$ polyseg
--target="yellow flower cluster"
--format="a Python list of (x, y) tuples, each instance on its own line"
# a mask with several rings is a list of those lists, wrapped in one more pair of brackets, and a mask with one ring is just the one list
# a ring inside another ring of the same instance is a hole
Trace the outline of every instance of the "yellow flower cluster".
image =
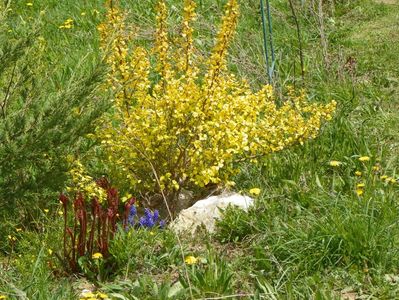
[(100, 292), (92, 292), (88, 290), (84, 290), (86, 291), (83, 291), (79, 300), (89, 300), (110, 299), (107, 294)]
[(79, 160), (73, 161), (73, 167), (68, 171), (69, 175), (72, 179), (73, 187), (68, 187), (67, 190), (69, 192), (76, 192), (74, 193), (81, 192), (86, 197), (88, 197), (87, 201), (95, 196), (101, 204), (107, 197), (106, 192), (104, 189), (97, 185), (93, 178), (87, 174), (87, 172), (82, 164)]
[(58, 27), (61, 29), (70, 29), (74, 26), (73, 21), (74, 23), (73, 19), (69, 18), (63, 23), (63, 24)]
[(189, 265), (197, 264), (198, 260), (199, 259), (193, 256), (187, 256), (184, 261), (185, 261), (186, 264)]
[[(103, 125), (98, 128), (96, 136), (101, 140), (111, 165), (125, 173), (130, 185), (140, 191), (157, 188), (155, 174), (160, 178), (161, 188), (166, 192), (172, 192), (189, 185), (204, 186), (210, 183), (226, 182), (231, 174), (236, 172), (236, 162), (250, 159), (283, 149), (291, 145), (316, 137), (324, 120), (330, 120), (336, 106), (334, 101), (326, 105), (306, 102), (304, 91), (298, 95), (290, 91), (289, 99), (280, 105), (276, 105), (271, 85), (267, 85), (254, 93), (247, 82), (228, 72), (226, 62), (228, 46), (234, 34), (238, 17), (238, 0), (229, 0), (214, 47), (207, 64), (207, 70), (201, 75), (199, 66), (194, 64), (193, 53), (192, 23), (195, 18), (195, 4), (193, 0), (185, 0), (180, 49), (173, 50), (169, 41), (167, 27), (167, 8), (164, 0), (159, 0), (156, 39), (152, 54), (139, 46), (129, 51), (123, 15), (114, 7), (109, 8), (106, 22), (99, 26), (103, 48), (109, 65), (108, 86), (114, 97), (113, 113), (105, 117)], [(154, 53), (157, 65), (152, 69), (150, 63)]]

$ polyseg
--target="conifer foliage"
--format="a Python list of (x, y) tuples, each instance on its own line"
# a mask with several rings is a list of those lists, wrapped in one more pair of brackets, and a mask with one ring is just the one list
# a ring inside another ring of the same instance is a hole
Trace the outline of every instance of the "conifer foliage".
[(22, 202), (25, 207), (32, 201), (47, 201), (50, 194), (55, 196), (63, 188), (67, 167), (66, 159), (67, 155), (83, 149), (80, 142), (82, 137), (93, 129), (92, 121), (98, 117), (104, 110), (105, 106), (93, 97), (93, 91), (101, 80), (103, 71), (98, 66), (79, 74), (80, 68), (69, 74), (64, 70), (60, 70), (55, 62), (49, 62), (46, 58), (46, 42), (40, 35), (41, 30), (39, 21), (27, 32), (15, 33), (7, 29), (9, 22), (17, 22), (7, 15), (7, 9), (3, 7), (0, 11), (0, 211), (9, 213), (18, 206), (14, 205)]

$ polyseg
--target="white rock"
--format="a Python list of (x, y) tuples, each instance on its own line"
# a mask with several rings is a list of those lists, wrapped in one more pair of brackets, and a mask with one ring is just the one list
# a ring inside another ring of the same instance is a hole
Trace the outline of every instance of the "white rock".
[(247, 211), (249, 207), (253, 205), (254, 201), (251, 197), (245, 196), (235, 193), (224, 193), (220, 195), (209, 197), (205, 199), (197, 201), (194, 205), (181, 211), (176, 219), (171, 223), (170, 228), (176, 232), (185, 232), (187, 231), (193, 233), (196, 231), (197, 227), (203, 225), (209, 232), (213, 232), (215, 228), (215, 220), (221, 217), (220, 209), (225, 210), (229, 205), (233, 205), (245, 211)]

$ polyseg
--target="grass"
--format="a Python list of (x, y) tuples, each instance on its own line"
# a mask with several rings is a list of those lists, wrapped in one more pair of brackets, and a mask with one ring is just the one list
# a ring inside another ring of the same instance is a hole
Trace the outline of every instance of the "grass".
[[(262, 159), (259, 165), (243, 165), (236, 178), (237, 190), (246, 191), (256, 186), (262, 190), (255, 207), (247, 213), (229, 209), (214, 235), (200, 234), (182, 237), (184, 252), (199, 258), (199, 263), (185, 268), (175, 236), (168, 230), (151, 232), (143, 230), (134, 232), (134, 238), (123, 232), (118, 234), (110, 249), (117, 261), (118, 271), (106, 280), (94, 282), (98, 289), (116, 299), (199, 299), (236, 295), (231, 299), (338, 299), (360, 297), (380, 299), (394, 299), (399, 291), (398, 279), (399, 243), (398, 185), (386, 183), (380, 178), (383, 174), (397, 179), (399, 162), (399, 135), (397, 131), (399, 99), (399, 81), (397, 53), (399, 38), (396, 29), (399, 22), (399, 4), (386, 4), (373, 1), (341, 1), (326, 21), (328, 48), (327, 66), (320, 50), (319, 28), (314, 15), (308, 9), (298, 10), (303, 37), (306, 73), (304, 83), (300, 77), (297, 44), (294, 25), (287, 1), (273, 1), (274, 31), (278, 62), (275, 86), (282, 97), (287, 83), (305, 87), (313, 101), (338, 100), (338, 110), (333, 121), (325, 126), (317, 139)], [(13, 248), (5, 241), (0, 258), (0, 295), (7, 295), (11, 299), (77, 299), (80, 292), (93, 284), (80, 277), (66, 277), (51, 265), (55, 256), (48, 251), (59, 249), (62, 230), (62, 218), (57, 214), (57, 202), (50, 198), (43, 200), (51, 210), (48, 214), (40, 210), (28, 224), (7, 219), (7, 234), (13, 234), (18, 238)], [(36, 28), (46, 44), (45, 60), (53, 66), (60, 85), (67, 85), (71, 76), (84, 76), (99, 59), (96, 29), (102, 18), (102, 1), (46, 1), (27, 6), (25, 2), (12, 2), (11, 35), (15, 38)], [(258, 1), (242, 1), (240, 25), (231, 50), (230, 66), (238, 75), (247, 77), (254, 88), (266, 82)], [(212, 38), (225, 1), (203, 0), (198, 6), (198, 52), (205, 54), (212, 44)], [(150, 45), (152, 40), (155, 1), (125, 3), (132, 20), (141, 25), (138, 35), (138, 43)], [(176, 8), (171, 11), (170, 19), (177, 23), (180, 1), (170, 1)], [(75, 19), (75, 25), (71, 30), (57, 28), (68, 18)], [(358, 183), (365, 183), (362, 196), (355, 193)], [(371, 162), (360, 162), (358, 158), (365, 155), (371, 157)], [(333, 159), (343, 164), (335, 168), (328, 164)], [(364, 173), (360, 177), (355, 175), (356, 170)], [(29, 215), (28, 206), (21, 214)], [(372, 170), (377, 164), (380, 170)], [(24, 230), (15, 232), (20, 227)]]

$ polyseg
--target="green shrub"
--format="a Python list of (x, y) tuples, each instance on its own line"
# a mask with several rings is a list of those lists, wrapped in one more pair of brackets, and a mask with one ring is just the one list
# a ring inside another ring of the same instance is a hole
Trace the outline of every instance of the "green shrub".
[[(93, 61), (82, 61), (73, 69), (64, 69), (45, 58), (49, 50), (43, 37), (39, 36), (41, 29), (40, 20), (32, 22), (32, 26), (26, 33), (9, 31), (8, 22), (18, 22), (8, 17), (6, 11), (0, 11), (0, 202), (0, 217), (16, 211), (19, 205), (34, 207), (44, 204), (62, 189), (67, 168), (66, 158), (68, 154), (83, 153), (89, 147), (82, 137), (93, 129), (93, 121), (106, 109), (105, 102), (99, 97), (95, 97), (93, 93), (102, 77), (102, 69), (93, 57)], [(13, 24), (17, 29), (19, 24)]]

